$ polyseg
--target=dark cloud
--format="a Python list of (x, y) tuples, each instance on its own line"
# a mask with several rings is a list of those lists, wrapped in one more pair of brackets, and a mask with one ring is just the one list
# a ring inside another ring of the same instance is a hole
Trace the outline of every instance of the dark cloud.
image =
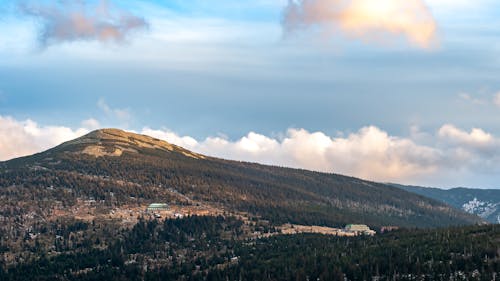
[(20, 10), (25, 14), (39, 19), (42, 25), (39, 37), (39, 42), (43, 47), (57, 43), (84, 40), (95, 40), (103, 42), (111, 41), (116, 42), (123, 42), (131, 32), (147, 28), (148, 24), (145, 20), (113, 5), (104, 0), (91, 4), (87, 1), (62, 1), (49, 5), (41, 5), (30, 2), (24, 2), (20, 3)]

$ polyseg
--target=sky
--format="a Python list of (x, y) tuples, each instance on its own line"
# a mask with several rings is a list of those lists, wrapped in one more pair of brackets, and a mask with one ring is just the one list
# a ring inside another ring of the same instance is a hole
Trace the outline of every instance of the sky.
[(87, 0), (0, 0), (0, 161), (41, 151), (99, 128), (112, 127), (150, 135), (211, 156), (350, 175), (376, 181), (442, 187), (500, 188), (500, 2), (491, 0), (238, 0), (143, 0), (139, 1)]

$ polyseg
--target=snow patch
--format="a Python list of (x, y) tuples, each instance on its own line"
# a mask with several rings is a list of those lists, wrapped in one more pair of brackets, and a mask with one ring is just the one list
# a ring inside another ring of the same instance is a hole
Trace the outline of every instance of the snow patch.
[[(498, 207), (500, 203), (497, 203), (487, 202), (479, 200), (475, 197), (474, 199), (464, 204), (463, 203), (462, 209), (467, 212), (473, 214), (475, 214), (483, 218), (486, 218), (498, 211)], [(500, 214), (497, 218), (500, 224)]]

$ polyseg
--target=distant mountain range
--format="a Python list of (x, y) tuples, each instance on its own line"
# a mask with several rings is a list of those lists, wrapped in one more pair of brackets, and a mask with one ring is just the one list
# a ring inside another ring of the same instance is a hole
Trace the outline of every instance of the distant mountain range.
[(400, 189), (390, 185), (372, 182), (346, 176), (218, 159), (198, 154), (154, 138), (114, 129), (102, 129), (94, 132), (41, 153), (0, 163), (0, 215), (19, 214), (28, 219), (38, 215), (45, 219), (51, 214), (67, 211), (77, 212), (78, 208), (70, 209), (79, 204), (96, 204), (100, 206), (95, 212), (112, 214), (120, 206), (143, 206), (150, 203), (163, 202), (180, 205), (192, 204), (208, 206), (222, 212), (242, 213), (268, 220), (274, 224), (291, 223), (310, 225), (341, 226), (350, 223), (361, 223), (376, 227), (389, 225), (413, 227), (431, 227), (479, 223), (482, 219), (451, 207), (441, 202)]
[(474, 214), (492, 223), (500, 223), (500, 190), (490, 189), (455, 188), (447, 190), (436, 188), (431, 188), (414, 186), (394, 185), (407, 191), (438, 200), (447, 204), (465, 211), (471, 214)]

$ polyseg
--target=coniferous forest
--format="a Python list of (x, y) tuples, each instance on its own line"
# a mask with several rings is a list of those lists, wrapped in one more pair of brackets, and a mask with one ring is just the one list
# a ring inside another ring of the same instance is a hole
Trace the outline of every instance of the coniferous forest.
[[(109, 246), (103, 248), (101, 242), (91, 237), (80, 241), (64, 254), (53, 255), (34, 246), (32, 250), (37, 256), (29, 262), (20, 262), (14, 266), (1, 266), (0, 280), (296, 280), (498, 280), (500, 271), (500, 225), (475, 226), (420, 230), (414, 229), (403, 229), (370, 237), (339, 237), (316, 234), (276, 235), (265, 238), (253, 239), (246, 238), (242, 229), (243, 223), (236, 218), (219, 216), (147, 221), (142, 220), (129, 230), (116, 233), (109, 241)], [(80, 229), (91, 228), (96, 226), (81, 224), (66, 233)]]

